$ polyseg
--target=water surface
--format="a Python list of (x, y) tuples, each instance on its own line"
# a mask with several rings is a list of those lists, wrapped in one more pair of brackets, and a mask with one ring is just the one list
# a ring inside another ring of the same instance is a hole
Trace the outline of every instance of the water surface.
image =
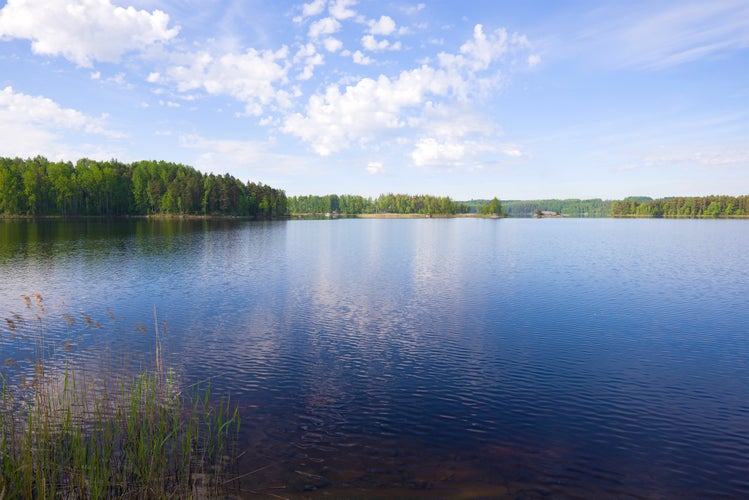
[[(0, 221), (0, 311), (8, 318), (30, 314), (20, 294), (43, 296), (51, 342), (66, 346), (61, 355), (95, 360), (101, 351), (139, 363), (153, 351), (154, 306), (162, 329), (168, 361), (185, 384), (210, 378), (214, 392), (230, 392), (243, 411), (241, 471), (251, 473), (242, 482), (242, 494), (293, 496), (509, 496), (739, 497), (749, 495), (749, 267), (749, 222), (727, 220), (421, 219), (417, 220), (225, 221)], [(23, 342), (0, 323), (0, 359), (23, 359)], [(54, 320), (64, 313), (77, 318), (73, 326)], [(11, 374), (22, 362), (2, 369)]]

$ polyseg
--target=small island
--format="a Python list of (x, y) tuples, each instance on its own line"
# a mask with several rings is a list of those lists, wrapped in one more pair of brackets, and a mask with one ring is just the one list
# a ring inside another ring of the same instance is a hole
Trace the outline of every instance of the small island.
[(551, 211), (546, 210), (542, 210), (538, 209), (533, 217), (536, 218), (565, 218), (569, 217), (569, 215)]

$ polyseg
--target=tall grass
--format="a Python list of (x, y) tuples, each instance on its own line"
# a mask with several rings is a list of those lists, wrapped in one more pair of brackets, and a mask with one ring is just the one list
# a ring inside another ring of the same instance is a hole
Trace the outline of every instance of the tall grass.
[[(208, 383), (181, 390), (177, 385), (172, 371), (164, 369), (160, 339), (156, 327), (156, 362), (154, 368), (141, 370), (131, 377), (102, 377), (109, 382), (93, 381), (75, 369), (75, 362), (66, 362), (61, 369), (48, 366), (43, 320), (38, 319), (33, 380), (28, 384), (10, 383), (0, 368), (0, 498), (157, 498), (218, 497), (227, 493), (225, 485), (230, 474), (240, 422), (238, 407), (227, 398), (216, 402)], [(43, 313), (42, 300), (40, 296), (37, 303)]]

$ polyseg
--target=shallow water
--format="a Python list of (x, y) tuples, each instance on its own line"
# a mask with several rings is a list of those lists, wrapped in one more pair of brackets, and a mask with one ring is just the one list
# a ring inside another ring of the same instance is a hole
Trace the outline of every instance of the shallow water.
[[(241, 493), (293, 496), (571, 496), (692, 497), (749, 495), (749, 270), (749, 222), (720, 220), (508, 219), (416, 219), (411, 220), (231, 221), (0, 221), (0, 311), (13, 322), (14, 312), (35, 322), (37, 302), (28, 310), (20, 294), (43, 296), (46, 334), (58, 357), (74, 357), (94, 370), (102, 354), (137, 365), (153, 355), (155, 307), (169, 363), (186, 385), (210, 378), (214, 393), (230, 393), (242, 410), (242, 472)], [(29, 350), (5, 320), (0, 325), (0, 358), (5, 374), (21, 373)], [(71, 326), (62, 319), (64, 312), (76, 320)]]

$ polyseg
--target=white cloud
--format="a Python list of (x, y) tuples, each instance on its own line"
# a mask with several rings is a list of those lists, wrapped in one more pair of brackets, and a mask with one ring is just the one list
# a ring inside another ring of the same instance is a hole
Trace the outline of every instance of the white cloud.
[(348, 7), (356, 5), (357, 1), (355, 0), (332, 0), (329, 9), (330, 14), (337, 19), (344, 20), (355, 16), (356, 12)]
[(379, 175), (384, 173), (384, 168), (382, 163), (380, 162), (369, 162), (367, 165), (366, 169), (369, 174), (374, 175)]
[(296, 113), (287, 117), (283, 128), (285, 132), (295, 135), (312, 144), (313, 149), (320, 155), (325, 156), (348, 147), (350, 141), (365, 143), (372, 139), (374, 133), (379, 130), (399, 128), (405, 125), (401, 115), (403, 110), (422, 104), (425, 94), (446, 95), (451, 87), (445, 73), (425, 66), (411, 71), (404, 71), (394, 80), (382, 75), (377, 79), (364, 78), (355, 85), (346, 87), (343, 92), (335, 84), (327, 87), (325, 95), (315, 95), (310, 98), (306, 108), (306, 116)]
[(326, 50), (330, 52), (336, 52), (342, 49), (343, 44), (340, 40), (330, 37), (325, 39), (323, 43)]
[(0, 12), (0, 37), (26, 39), (31, 40), (33, 52), (40, 55), (62, 56), (84, 67), (91, 67), (94, 61), (117, 62), (124, 53), (142, 49), (154, 43), (165, 42), (175, 37), (179, 31), (179, 27), (169, 28), (169, 16), (162, 11), (156, 10), (151, 13), (131, 7), (126, 8), (113, 6), (109, 0), (70, 0), (65, 2), (42, 0), (9, 0)]
[(500, 152), (508, 156), (519, 158), (527, 155), (521, 151), (516, 145), (510, 144), (504, 144), (500, 146)]
[(314, 44), (308, 43), (300, 48), (294, 58), (294, 62), (304, 62), (304, 68), (302, 72), (299, 76), (299, 80), (308, 80), (313, 77), (315, 65), (316, 66), (324, 64), (324, 58), (321, 54), (317, 53)]
[[(390, 129), (409, 127), (427, 127), (428, 121), (418, 118), (419, 112), (434, 106), (427, 99), (447, 100), (456, 99), (466, 105), (471, 104), (467, 97), (490, 88), (496, 81), (479, 77), (479, 73), (490, 69), (510, 47), (525, 47), (528, 43), (521, 37), (509, 37), (503, 29), (486, 35), (481, 25), (474, 28), (473, 38), (461, 46), (459, 54), (439, 54), (440, 69), (425, 64), (410, 71), (403, 71), (394, 79), (381, 74), (377, 79), (364, 78), (353, 84), (342, 88), (337, 85), (327, 86), (326, 93), (310, 96), (304, 113), (295, 113), (285, 118), (282, 130), (309, 143), (317, 155), (326, 156), (354, 145), (366, 146), (378, 134)], [(424, 134), (422, 140), (416, 144), (414, 161), (419, 164), (428, 164), (441, 158), (454, 161), (476, 151), (499, 151), (498, 146), (489, 146), (490, 141), (496, 139), (490, 133), (482, 135), (469, 127), (467, 132), (461, 132), (456, 128), (465, 124), (455, 122), (454, 116), (443, 121), (451, 124), (448, 132), (433, 131)], [(352, 55), (355, 62), (362, 64), (372, 62), (358, 51)], [(364, 44), (377, 43), (370, 34), (362, 40)], [(468, 142), (474, 143), (469, 149), (464, 146)]]
[(416, 143), (415, 150), (411, 153), (411, 157), (415, 165), (420, 166), (447, 164), (454, 164), (463, 160), (465, 153), (465, 147), (463, 143), (451, 140), (439, 141), (434, 138), (423, 138)]
[(527, 59), (529, 67), (533, 67), (540, 63), (541, 59), (540, 55), (534, 54), (530, 54)]
[(384, 40), (377, 41), (373, 35), (364, 35), (361, 40), (363, 48), (370, 51), (395, 50), (400, 50), (402, 46), (400, 42), (396, 42), (392, 44), (388, 40), (382, 39)]
[(413, 15), (423, 10), (426, 6), (424, 3), (420, 3), (416, 5), (409, 5), (403, 6), (401, 7), (401, 11), (408, 15)]
[(326, 17), (312, 23), (309, 28), (308, 35), (311, 38), (317, 38), (324, 35), (329, 35), (338, 32), (341, 28), (341, 23), (333, 17)]
[(326, 4), (326, 0), (314, 0), (311, 2), (303, 5), (302, 11), (304, 17), (310, 17), (318, 15), (323, 12)]
[(358, 50), (352, 54), (352, 58), (354, 62), (355, 63), (361, 65), (368, 65), (372, 63), (373, 61), (371, 58), (363, 54), (361, 51)]
[(430, 137), (418, 139), (410, 156), (415, 166), (431, 167), (462, 167), (472, 164), (480, 164), (486, 158), (493, 162), (497, 160), (499, 155), (508, 156), (514, 158), (520, 158), (525, 156), (516, 145), (508, 144), (497, 144), (494, 139), (487, 137), (480, 137), (476, 139), (463, 139), (451, 137), (436, 138)]
[(376, 51), (383, 50), (387, 48), (389, 44), (389, 40), (382, 40), (378, 42), (373, 35), (369, 35), (363, 36), (361, 42), (364, 49), (371, 51)]
[(183, 56), (191, 61), (190, 64), (170, 67), (167, 72), (170, 78), (176, 82), (179, 90), (183, 92), (202, 88), (211, 95), (229, 95), (244, 103), (248, 114), (259, 116), (265, 107), (274, 104), (284, 107), (290, 105), (288, 92), (276, 87), (286, 83), (289, 66), (287, 61), (288, 49), (284, 47), (278, 51), (249, 49), (243, 54), (229, 53), (215, 57), (206, 51)]
[(369, 32), (373, 35), (380, 35), (387, 36), (393, 33), (396, 29), (396, 24), (394, 20), (388, 16), (382, 15), (379, 20), (375, 21), (373, 20), (368, 23), (370, 28)]
[(82, 130), (88, 133), (103, 135), (113, 137), (121, 137), (121, 134), (109, 131), (104, 127), (104, 118), (95, 118), (70, 108), (64, 108), (50, 99), (39, 96), (32, 96), (14, 91), (12, 87), (7, 86), (0, 93), (0, 115), (4, 120), (48, 125), (53, 128), (64, 129), (75, 129)]
[(412, 120), (412, 126), (422, 131), (424, 135), (415, 142), (411, 157), (415, 166), (459, 167), (483, 162), (485, 160), (496, 161), (500, 155), (518, 158), (525, 156), (518, 145), (502, 143), (499, 139), (501, 134), (491, 122), (471, 110), (451, 105), (437, 105), (429, 101), (424, 107), (423, 113), (419, 118)]
[[(71, 108), (64, 108), (47, 97), (29, 95), (14, 91), (9, 85), (0, 91), (0, 146), (5, 156), (32, 156), (43, 154), (57, 159), (66, 158), (77, 158), (87, 155), (93, 155), (98, 149), (91, 147), (85, 148), (68, 146), (64, 142), (65, 134), (69, 132), (84, 133), (115, 139), (125, 137), (122, 133), (110, 130), (106, 126), (106, 117), (93, 117)], [(80, 155), (71, 157), (74, 152)]]
[(159, 72), (150, 72), (147, 78), (147, 82), (152, 83), (156, 83), (160, 81), (161, 80), (161, 76)]
[[(484, 33), (482, 24), (478, 24), (474, 27), (473, 38), (461, 46), (459, 55), (441, 53), (439, 56), (440, 64), (444, 67), (451, 67), (457, 69), (468, 69), (474, 72), (485, 70), (494, 62), (507, 52), (510, 44), (508, 40), (508, 35), (505, 29), (498, 29), (488, 35)], [(512, 41), (516, 44), (522, 44), (524, 39), (515, 36)]]
[(180, 108), (181, 106), (179, 103), (172, 101), (159, 100), (159, 104), (162, 106), (173, 108)]

